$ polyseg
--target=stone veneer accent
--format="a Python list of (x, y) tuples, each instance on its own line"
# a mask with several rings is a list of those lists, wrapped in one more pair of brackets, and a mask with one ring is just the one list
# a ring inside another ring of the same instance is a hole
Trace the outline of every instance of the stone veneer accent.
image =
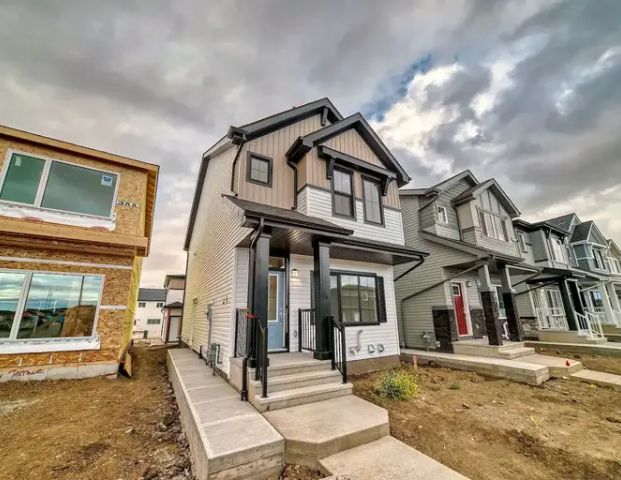
[(484, 317), (483, 310), (478, 308), (470, 309), (470, 316), (472, 325), (473, 333), (473, 338), (483, 338), (486, 334), (485, 318)]
[(486, 330), (490, 346), (491, 345), (503, 345), (502, 338), (503, 329), (502, 326), (502, 322), (499, 318), (498, 305), (495, 298), (495, 292), (491, 291), (481, 291), (480, 293), (485, 320)]
[(450, 309), (445, 306), (434, 306), (432, 309), (432, 313), (434, 325), (435, 337), (440, 344), (438, 351), (453, 353), (453, 349), (452, 342), (458, 341), (458, 337), (454, 313), (453, 309)]
[(514, 292), (503, 292), (503, 298), (507, 319), (507, 323), (510, 341), (521, 342), (524, 338), (524, 333), (518, 310), (517, 311)]

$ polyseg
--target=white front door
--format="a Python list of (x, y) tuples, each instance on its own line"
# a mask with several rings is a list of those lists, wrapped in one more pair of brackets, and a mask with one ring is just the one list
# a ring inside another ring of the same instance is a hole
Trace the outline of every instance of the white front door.
[(169, 322), (169, 329), (168, 342), (179, 342), (179, 336), (180, 316), (171, 316)]

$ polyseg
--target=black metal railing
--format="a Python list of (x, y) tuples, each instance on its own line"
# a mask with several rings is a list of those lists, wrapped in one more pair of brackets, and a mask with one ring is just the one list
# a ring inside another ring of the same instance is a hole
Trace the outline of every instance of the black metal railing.
[(306, 350), (314, 352), (316, 348), (316, 338), (314, 309), (298, 309), (298, 351)]
[(346, 336), (346, 332), (344, 324), (334, 319), (333, 316), (328, 317), (329, 325), (331, 349), (331, 354), (332, 370), (338, 369), (342, 375), (343, 383), (347, 383), (348, 376), (347, 373), (347, 357)]
[(234, 357), (242, 357), (242, 383), (240, 392), (242, 401), (248, 401), (248, 363), (249, 359), (252, 355), (251, 334), (252, 320), (247, 313), (247, 309), (236, 309), (235, 334)]
[(258, 349), (256, 359), (255, 380), (261, 380), (262, 394), (262, 398), (267, 398), (268, 365), (268, 337), (267, 326), (262, 324), (259, 317), (255, 317), (254, 320), (257, 327), (258, 339)]

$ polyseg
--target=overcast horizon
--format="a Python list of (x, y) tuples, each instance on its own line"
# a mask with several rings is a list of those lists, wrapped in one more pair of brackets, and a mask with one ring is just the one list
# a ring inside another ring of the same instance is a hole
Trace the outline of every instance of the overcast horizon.
[(141, 287), (162, 287), (165, 274), (185, 272), (183, 242), (202, 153), (234, 126), (327, 96), (345, 116), (361, 111), (414, 180), (409, 187), (426, 187), (469, 167), (479, 180), (495, 177), (529, 222), (574, 212), (583, 220), (594, 220), (607, 237), (621, 242), (621, 1), (467, 1), (425, 2), (391, 1), (293, 2), (270, 0), (252, 2), (152, 1), (0, 1), (0, 124), (161, 165), (151, 254), (144, 264)]

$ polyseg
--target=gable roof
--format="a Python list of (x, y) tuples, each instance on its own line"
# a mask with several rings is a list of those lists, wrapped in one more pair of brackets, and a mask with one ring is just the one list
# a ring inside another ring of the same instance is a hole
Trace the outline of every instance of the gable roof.
[(621, 256), (621, 248), (611, 239), (607, 239), (607, 243), (609, 248), (617, 251), (617, 255), (620, 256)]
[(459, 205), (474, 199), (478, 195), (484, 191), (491, 188), (493, 192), (508, 213), (513, 218), (519, 216), (520, 212), (512, 201), (496, 181), (495, 179), (489, 179), (466, 190), (452, 200), (455, 205)]
[(140, 288), (138, 294), (138, 301), (142, 301), (147, 302), (147, 301), (160, 302), (164, 302), (166, 298), (166, 290), (164, 289), (144, 288)]
[(594, 223), (590, 220), (576, 225), (572, 233), (571, 242), (586, 241), (588, 240), (591, 229)]
[(434, 192), (441, 191), (445, 190), (463, 179), (467, 180), (475, 187), (479, 182), (469, 169), (463, 171), (458, 173), (453, 176), (446, 179), (426, 189), (428, 193)]
[(577, 217), (575, 213), (571, 213), (564, 215), (546, 220), (544, 221), (556, 226), (566, 231), (570, 231), (572, 222), (575, 216)]
[(238, 127), (231, 126), (227, 134), (228, 138), (240, 137), (244, 142), (261, 136), (308, 117), (321, 113), (322, 115), (322, 126), (326, 123), (325, 119), (329, 120), (333, 123), (344, 119), (340, 113), (328, 98), (322, 98), (297, 107), (271, 115), (256, 121)]
[(369, 146), (374, 153), (386, 167), (390, 168), (397, 173), (397, 182), (400, 187), (407, 184), (411, 179), (407, 173), (392, 154), (379, 137), (360, 113), (356, 113), (348, 117), (297, 139), (290, 147), (286, 153), (287, 158), (293, 162), (297, 162), (309, 151), (315, 146), (349, 129), (355, 129)]
[(524, 229), (529, 231), (533, 231), (542, 228), (547, 228), (560, 234), (564, 236), (568, 235), (570, 233), (557, 226), (546, 221), (533, 222), (531, 223), (519, 218), (513, 219), (513, 224)]

